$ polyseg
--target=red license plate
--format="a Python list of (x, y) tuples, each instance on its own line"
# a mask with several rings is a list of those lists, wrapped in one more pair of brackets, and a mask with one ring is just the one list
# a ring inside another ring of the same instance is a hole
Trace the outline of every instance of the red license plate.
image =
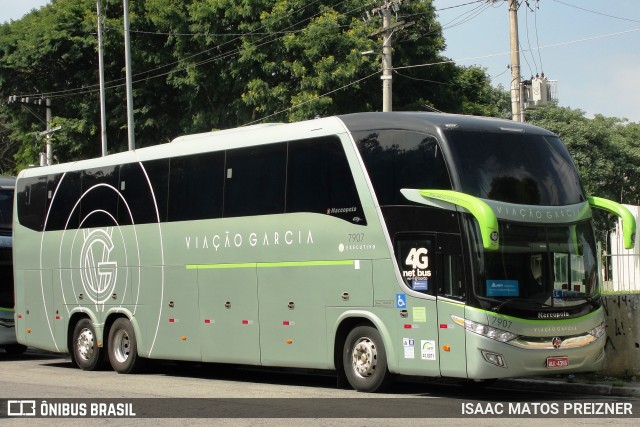
[(565, 356), (561, 356), (563, 357), (547, 357), (546, 362), (547, 369), (548, 368), (556, 368), (565, 367), (569, 366), (569, 358)]

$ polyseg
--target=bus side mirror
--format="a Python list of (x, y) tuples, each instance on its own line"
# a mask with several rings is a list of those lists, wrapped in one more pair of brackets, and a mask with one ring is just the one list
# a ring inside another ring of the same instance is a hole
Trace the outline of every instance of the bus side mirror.
[(622, 221), (624, 244), (625, 249), (631, 249), (635, 246), (636, 228), (636, 221), (632, 214), (627, 208), (620, 204), (607, 199), (591, 196), (587, 197), (589, 203), (592, 207), (605, 210), (618, 216)]
[(487, 203), (476, 197), (463, 193), (451, 190), (429, 189), (400, 189), (403, 196), (409, 200), (424, 204), (431, 204), (438, 207), (445, 207), (437, 203), (433, 204), (431, 202), (427, 203), (425, 199), (444, 203), (449, 206), (453, 205), (461, 207), (472, 214), (477, 221), (480, 228), (483, 246), (487, 250), (499, 250), (499, 231), (497, 218), (493, 210)]

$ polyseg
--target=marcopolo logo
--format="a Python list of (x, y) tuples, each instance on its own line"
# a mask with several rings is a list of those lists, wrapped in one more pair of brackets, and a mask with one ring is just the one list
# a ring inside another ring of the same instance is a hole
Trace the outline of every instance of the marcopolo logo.
[(84, 240), (80, 254), (80, 274), (82, 284), (90, 299), (97, 304), (102, 304), (110, 297), (117, 282), (117, 262), (111, 259), (114, 247), (112, 236), (113, 234), (113, 227), (106, 230), (101, 229), (83, 230)]

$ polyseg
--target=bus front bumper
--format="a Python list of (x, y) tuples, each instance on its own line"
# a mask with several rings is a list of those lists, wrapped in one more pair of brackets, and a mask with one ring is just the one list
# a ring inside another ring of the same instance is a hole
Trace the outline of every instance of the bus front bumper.
[[(604, 349), (606, 340), (605, 334), (585, 346), (571, 348), (561, 348), (535, 349), (524, 349), (508, 343), (504, 343), (469, 332), (467, 332), (467, 374), (470, 379), (484, 379), (529, 376), (538, 376), (577, 372), (597, 371), (603, 368), (605, 357)], [(549, 337), (550, 344), (557, 337)]]

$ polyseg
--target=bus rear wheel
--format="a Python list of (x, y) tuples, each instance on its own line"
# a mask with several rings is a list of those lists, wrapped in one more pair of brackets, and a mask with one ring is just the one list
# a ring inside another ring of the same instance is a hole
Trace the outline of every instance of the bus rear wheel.
[(120, 318), (115, 320), (109, 332), (108, 349), (109, 360), (112, 367), (116, 372), (124, 374), (134, 373), (142, 367), (142, 361), (137, 352), (137, 343), (134, 330), (130, 321), (125, 318)]
[(347, 379), (350, 384), (355, 390), (363, 392), (374, 392), (383, 390), (389, 383), (391, 378), (387, 366), (386, 353), (382, 339), (378, 330), (370, 326), (362, 325), (356, 327), (350, 332), (345, 341), (343, 355), (343, 365)]
[(95, 329), (90, 319), (85, 318), (78, 321), (75, 326), (72, 339), (73, 353), (73, 358), (78, 367), (83, 370), (92, 371), (101, 368), (103, 360), (102, 353), (102, 349), (98, 345)]

